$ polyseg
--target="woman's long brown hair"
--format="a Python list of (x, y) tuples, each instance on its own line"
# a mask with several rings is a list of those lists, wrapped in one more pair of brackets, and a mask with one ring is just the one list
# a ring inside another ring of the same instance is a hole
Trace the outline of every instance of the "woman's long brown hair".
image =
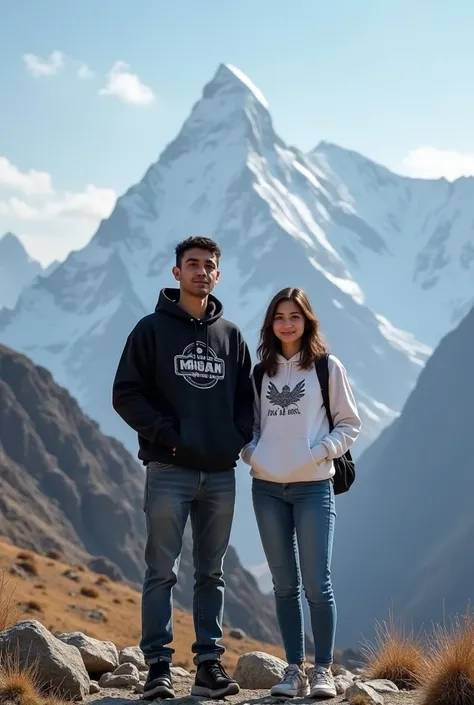
[(257, 352), (258, 356), (262, 363), (265, 371), (269, 377), (275, 376), (277, 369), (277, 355), (282, 353), (281, 342), (275, 335), (273, 331), (273, 324), (278, 305), (284, 301), (294, 301), (301, 310), (305, 320), (305, 327), (301, 343), (301, 357), (299, 365), (301, 369), (311, 369), (318, 360), (327, 353), (329, 349), (320, 331), (319, 320), (313, 310), (305, 292), (301, 288), (288, 287), (277, 293), (269, 304), (260, 333), (260, 340)]

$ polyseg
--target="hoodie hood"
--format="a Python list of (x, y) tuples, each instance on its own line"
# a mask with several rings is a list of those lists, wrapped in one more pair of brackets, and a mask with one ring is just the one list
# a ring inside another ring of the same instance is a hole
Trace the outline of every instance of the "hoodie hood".
[[(196, 320), (186, 311), (179, 305), (180, 291), (178, 288), (165, 288), (161, 290), (154, 312), (162, 312), (172, 316), (193, 322)], [(209, 325), (221, 318), (223, 314), (223, 304), (215, 297), (209, 294), (208, 299), (208, 304), (204, 318), (199, 321)]]

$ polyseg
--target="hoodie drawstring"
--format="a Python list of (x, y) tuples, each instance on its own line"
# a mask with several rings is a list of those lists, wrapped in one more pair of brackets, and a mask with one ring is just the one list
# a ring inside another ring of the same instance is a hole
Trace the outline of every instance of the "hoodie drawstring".
[[(204, 323), (206, 332), (205, 350), (206, 368), (207, 370), (207, 365), (209, 358), (208, 352), (209, 348), (208, 342), (209, 338), (209, 325), (206, 323)], [(191, 319), (193, 323), (194, 327), (194, 356), (197, 360), (197, 347), (198, 343), (197, 336), (197, 326), (196, 319)], [(200, 325), (204, 325), (201, 322)]]

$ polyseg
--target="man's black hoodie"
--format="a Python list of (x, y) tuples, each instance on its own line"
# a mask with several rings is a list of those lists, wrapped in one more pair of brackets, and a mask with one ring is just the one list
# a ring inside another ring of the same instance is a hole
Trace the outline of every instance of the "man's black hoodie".
[(154, 313), (141, 319), (128, 337), (118, 367), (113, 386), (113, 405), (118, 414), (138, 433), (139, 447), (138, 457), (145, 465), (153, 460), (198, 470), (221, 471), (233, 468), (243, 446), (251, 440), (253, 421), (253, 393), (251, 381), (251, 360), (247, 346), (238, 328), (222, 318), (223, 306), (215, 297), (210, 296), (205, 317), (197, 320), (179, 306), (179, 289), (162, 289)]

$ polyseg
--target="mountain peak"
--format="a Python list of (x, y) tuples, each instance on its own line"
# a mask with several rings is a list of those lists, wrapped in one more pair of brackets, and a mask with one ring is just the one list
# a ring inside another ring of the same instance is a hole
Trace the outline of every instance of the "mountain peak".
[(20, 240), (16, 235), (11, 232), (7, 232), (0, 239), (0, 253), (5, 256), (8, 255), (10, 256), (14, 254), (18, 256), (22, 254), (26, 257), (28, 257), (27, 253), (23, 245)]
[(250, 94), (266, 109), (268, 109), (268, 103), (260, 89), (238, 68), (231, 64), (226, 64), (222, 63), (219, 66), (212, 80), (204, 87), (203, 98), (209, 98), (219, 94), (231, 94), (244, 96)]

